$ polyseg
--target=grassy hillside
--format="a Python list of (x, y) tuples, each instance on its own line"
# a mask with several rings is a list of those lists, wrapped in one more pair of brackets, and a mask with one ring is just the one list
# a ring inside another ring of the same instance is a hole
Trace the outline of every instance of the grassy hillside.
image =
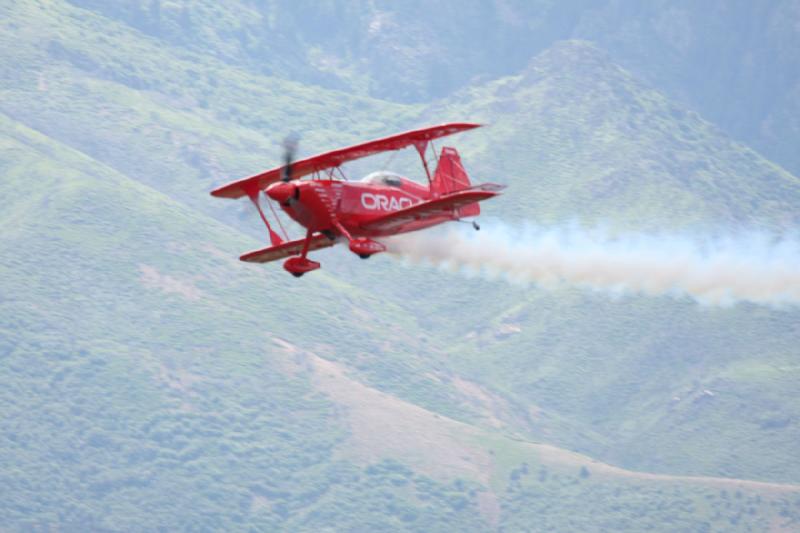
[(131, 28), (62, 2), (43, 4), (24, 2), (2, 7), (5, 31), (0, 34), (4, 57), (1, 110), (10, 116), (130, 176), (195, 207), (221, 210), (223, 204), (211, 200), (206, 193), (212, 186), (274, 165), (281, 152), (280, 141), (289, 131), (303, 132), (303, 148), (337, 146), (389, 131), (416, 117), (417, 109), (287, 81), (283, 79), (253, 74), (209, 56), (172, 47)]
[(795, 148), (798, 139), (797, 98), (800, 81), (798, 55), (800, 11), (792, 0), (735, 4), (722, 0), (698, 3), (655, 1), (644, 5), (635, 0), (611, 1), (515, 2), (488, 0), (386, 3), (357, 0), (307, 3), (285, 0), (253, 3), (239, 0), (220, 3), (207, 0), (137, 1), (70, 0), (71, 4), (107, 18), (175, 48), (209, 56), (256, 73), (403, 102), (425, 102), (446, 96), (479, 78), (491, 79), (518, 73), (529, 60), (561, 39), (585, 39), (610, 52), (613, 59), (735, 136), (798, 174), (800, 165)]

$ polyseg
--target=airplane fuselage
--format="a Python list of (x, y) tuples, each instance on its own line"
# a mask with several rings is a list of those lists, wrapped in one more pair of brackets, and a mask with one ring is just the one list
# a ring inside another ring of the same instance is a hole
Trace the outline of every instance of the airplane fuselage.
[(423, 229), (455, 219), (454, 215), (449, 213), (409, 221), (390, 230), (368, 229), (363, 226), (390, 213), (411, 207), (432, 198), (429, 187), (402, 177), (396, 186), (364, 182), (350, 182), (334, 180), (297, 181), (273, 184), (267, 188), (267, 195), (280, 203), (281, 207), (290, 217), (308, 230), (337, 235), (341, 233), (337, 226), (336, 221), (353, 237), (377, 237)]

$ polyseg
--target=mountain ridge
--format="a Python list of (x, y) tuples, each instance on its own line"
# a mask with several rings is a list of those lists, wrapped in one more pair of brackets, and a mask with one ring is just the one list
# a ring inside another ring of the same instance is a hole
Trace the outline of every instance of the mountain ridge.
[[(607, 221), (630, 218), (635, 227), (654, 229), (659, 225), (673, 228), (688, 223), (713, 223), (758, 230), (767, 218), (774, 218), (773, 229), (789, 229), (799, 224), (792, 206), (797, 204), (800, 180), (732, 139), (694, 113), (670, 101), (611, 61), (609, 56), (585, 41), (564, 41), (535, 57), (520, 74), (461, 91), (445, 102), (430, 107), (426, 112), (448, 116), (475, 116), (477, 120), (492, 120), (492, 141), (479, 149), (479, 157), (492, 153), (494, 164), (512, 175), (516, 168), (524, 168), (536, 181), (526, 187), (535, 191), (527, 200), (538, 209), (548, 211), (547, 223), (578, 213), (591, 220), (597, 220), (599, 211)], [(660, 188), (648, 201), (650, 222), (630, 211), (630, 195), (642, 193), (641, 185), (635, 193), (628, 193), (635, 178), (646, 186), (645, 190)], [(651, 146), (670, 145), (671, 157), (653, 157)], [(591, 161), (592, 167), (577, 168), (570, 160)], [(757, 203), (757, 218), (741, 203)], [(556, 213), (545, 195), (558, 197)], [(567, 176), (592, 175), (583, 183)], [(741, 176), (743, 169), (751, 170), (754, 176)], [(515, 219), (523, 208), (514, 205)], [(472, 147), (472, 139), (466, 138), (463, 144)], [(612, 143), (617, 153), (608, 151)], [(708, 211), (719, 212), (708, 218)], [(706, 215), (700, 219), (692, 212)], [(564, 191), (564, 183), (573, 188)], [(728, 213), (719, 210), (726, 205)], [(478, 171), (488, 172), (482, 165)]]

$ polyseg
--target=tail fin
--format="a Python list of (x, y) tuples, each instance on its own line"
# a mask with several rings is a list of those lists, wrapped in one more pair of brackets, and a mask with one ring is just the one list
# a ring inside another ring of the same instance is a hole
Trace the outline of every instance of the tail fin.
[[(431, 191), (435, 196), (439, 196), (451, 193), (468, 188), (471, 184), (468, 176), (461, 163), (460, 157), (455, 148), (447, 147), (443, 147), (439, 159), (438, 163), (431, 186)], [(460, 217), (471, 217), (480, 215), (480, 208), (478, 202), (458, 208), (457, 212)]]

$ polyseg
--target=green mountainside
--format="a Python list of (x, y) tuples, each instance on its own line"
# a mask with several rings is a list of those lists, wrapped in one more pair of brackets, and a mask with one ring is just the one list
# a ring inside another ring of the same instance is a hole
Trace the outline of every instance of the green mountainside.
[(656, 0), (644, 3), (638, 0), (556, 1), (456, 0), (390, 2), (363, 0), (317, 2), (278, 0), (267, 2), (186, 0), (123, 0), (111, 3), (101, 0), (71, 0), (72, 4), (101, 14), (179, 49), (209, 55), (254, 72), (401, 102), (425, 102), (446, 96), (478, 79), (491, 79), (518, 73), (532, 57), (563, 39), (588, 39), (609, 52), (614, 60), (737, 137), (798, 174), (800, 169), (795, 140), (800, 130), (797, 105), (800, 88), (800, 58), (796, 52), (800, 31), (800, 9), (795, 1), (737, 2), (714, 0), (699, 2)]
[[(195, 207), (220, 207), (206, 194), (212, 185), (272, 165), (281, 152), (274, 131), (290, 128), (307, 133), (305, 143), (321, 145), (348, 142), (385, 132), (388, 125), (407, 122), (417, 109), (307, 86), (278, 78), (256, 75), (213, 58), (169, 47), (133, 29), (63, 3), (48, 4), (20, 3), (4, 8), (4, 31), (0, 36), (7, 59), (3, 64), (2, 112), (106, 164)], [(34, 29), (28, 21), (40, 21)], [(118, 47), (108, 43), (112, 35)]]
[[(240, 264), (237, 254), (263, 244), (263, 231), (239, 204), (209, 198), (212, 186), (274, 165), (287, 131), (303, 133), (303, 151), (314, 152), (412, 126), (455, 119), (482, 120), (490, 126), (454, 140), (474, 180), (507, 183), (510, 192), (486, 205), (485, 216), (515, 224), (606, 224), (618, 230), (709, 232), (752, 228), (781, 233), (798, 227), (799, 180), (622, 68), (595, 46), (576, 40), (556, 44), (498, 79), (479, 81), (433, 102), (423, 97), (464, 84), (465, 78), (415, 90), (417, 104), (397, 103), (373, 85), (420, 79), (384, 58), (388, 78), (371, 62), (326, 59), (326, 54), (365, 35), (347, 20), (369, 21), (377, 14), (359, 4), (322, 3), (318, 20), (301, 20), (306, 4), (82, 2), (18, 2), (0, 8), (0, 198), (0, 362), (1, 445), (0, 523), (12, 530), (502, 530), (616, 531), (791, 530), (800, 522), (800, 471), (793, 461), (800, 438), (798, 311), (743, 305), (715, 309), (672, 298), (618, 297), (565, 289), (550, 291), (461, 276), (379, 255), (366, 263), (337, 248), (316, 254), (324, 269), (297, 282), (276, 266)], [(476, 3), (459, 14), (505, 16), (491, 4)], [(377, 32), (389, 50), (399, 38)], [(405, 28), (390, 11), (383, 23)], [(539, 23), (561, 36), (546, 15)], [(254, 32), (267, 19), (273, 32)], [(433, 44), (429, 57), (447, 57)], [(451, 32), (448, 47), (464, 38)]]

